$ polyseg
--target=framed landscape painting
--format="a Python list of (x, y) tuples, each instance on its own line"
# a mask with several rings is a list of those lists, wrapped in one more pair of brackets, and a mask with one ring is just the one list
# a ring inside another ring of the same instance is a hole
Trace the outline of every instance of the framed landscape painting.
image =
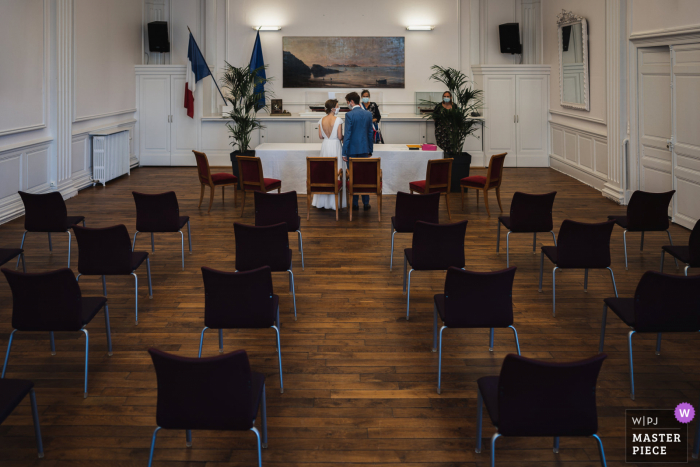
[(405, 88), (405, 52), (404, 37), (349, 37), (285, 36), (283, 40), (283, 88), (320, 88), (325, 87), (348, 88)]

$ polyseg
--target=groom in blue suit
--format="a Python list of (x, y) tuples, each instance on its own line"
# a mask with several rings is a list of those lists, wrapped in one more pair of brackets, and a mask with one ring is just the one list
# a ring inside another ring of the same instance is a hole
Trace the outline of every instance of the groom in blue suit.
[[(345, 114), (345, 128), (342, 152), (343, 160), (349, 165), (349, 158), (370, 157), (373, 151), (373, 136), (372, 113), (363, 109), (360, 104), (360, 97), (357, 92), (352, 92), (346, 95), (346, 101), (351, 110)], [(365, 211), (370, 209), (369, 200), (369, 195), (363, 195), (362, 199)], [(355, 210), (359, 209), (358, 201), (359, 201), (358, 195), (354, 195), (352, 209)]]

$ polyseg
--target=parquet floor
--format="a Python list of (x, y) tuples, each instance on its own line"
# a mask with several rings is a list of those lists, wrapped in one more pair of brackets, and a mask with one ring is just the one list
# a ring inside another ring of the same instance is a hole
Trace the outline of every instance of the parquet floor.
[[(494, 353), (488, 352), (488, 332), (451, 330), (445, 333), (442, 395), (436, 394), (437, 354), (432, 353), (432, 295), (442, 290), (444, 274), (418, 272), (412, 282), (411, 321), (405, 321), (405, 297), (402, 293), (402, 249), (410, 245), (410, 236), (397, 234), (394, 272), (389, 272), (390, 222), (396, 197), (385, 196), (381, 223), (377, 222), (376, 199), (372, 197), (372, 211), (358, 213), (351, 224), (344, 212), (337, 223), (333, 212), (313, 210), (307, 223), (305, 195), (299, 198), (306, 266), (303, 272), (292, 234), (299, 320), (294, 322), (285, 274), (273, 274), (276, 293), (281, 295), (282, 349), (286, 388), (280, 395), (273, 330), (225, 332), (225, 350), (247, 349), (253, 367), (268, 374), (269, 448), (262, 453), (265, 466), (314, 466), (453, 467), (489, 465), (488, 439), (494, 431), (486, 417), (484, 423), (485, 451), (475, 455), (476, 381), (480, 376), (498, 374), (504, 355), (515, 350), (510, 330), (497, 330)], [(48, 334), (19, 334), (15, 339), (7, 377), (35, 380), (46, 455), (40, 462), (36, 458), (30, 409), (27, 399), (0, 427), (0, 465), (5, 466), (146, 466), (151, 435), (155, 426), (156, 378), (147, 350), (151, 346), (186, 356), (196, 356), (203, 319), (203, 289), (200, 266), (234, 271), (235, 247), (232, 222), (253, 223), (254, 207), (249, 204), (242, 219), (229, 191), (224, 205), (218, 192), (211, 213), (197, 207), (199, 187), (194, 168), (140, 168), (104, 187), (88, 188), (67, 202), (69, 214), (86, 215), (89, 227), (125, 224), (133, 236), (136, 215), (131, 190), (147, 192), (176, 191), (182, 214), (191, 216), (194, 251), (181, 271), (179, 235), (156, 235), (156, 251), (151, 256), (154, 297), (148, 301), (144, 267), (138, 272), (141, 279), (139, 325), (134, 325), (133, 281), (129, 278), (108, 278), (114, 356), (108, 358), (101, 314), (88, 326), (91, 344), (88, 399), (82, 399), (84, 341), (81, 333), (57, 333), (57, 356), (50, 356)], [(588, 294), (583, 291), (583, 271), (558, 273), (556, 319), (551, 314), (551, 265), (547, 262), (543, 294), (537, 291), (539, 256), (531, 254), (532, 236), (511, 235), (511, 264), (518, 267), (514, 288), (515, 322), (524, 356), (561, 361), (585, 358), (597, 352), (603, 298), (613, 295), (608, 273), (591, 271)], [(624, 410), (628, 408), (673, 408), (682, 400), (696, 404), (700, 387), (698, 338), (694, 335), (665, 335), (661, 356), (654, 356), (654, 336), (635, 336), (636, 401), (630, 401), (625, 327), (613, 316), (608, 318), (606, 353), (598, 388), (599, 431), (611, 467), (624, 465)], [(555, 232), (562, 220), (599, 221), (624, 210), (582, 183), (549, 169), (506, 169), (503, 187), (504, 210), (508, 211), (513, 191), (558, 191), (554, 208)], [(183, 432), (161, 431), (154, 464), (164, 466), (256, 466), (255, 442), (253, 433), (194, 432), (194, 447), (186, 450)], [(560, 454), (552, 454), (551, 439), (499, 439), (496, 464), (514, 466), (599, 466), (595, 442), (590, 439), (562, 439)], [(459, 195), (452, 195), (453, 221), (469, 219), (465, 244), (467, 268), (482, 271), (505, 268), (505, 253), (495, 254), (497, 202), (492, 194), (490, 219), (471, 194), (464, 212), (459, 209)], [(612, 237), (613, 267), (621, 296), (630, 296), (644, 271), (659, 267), (660, 247), (668, 241), (663, 234), (648, 234), (644, 253), (638, 251), (639, 236), (630, 235), (630, 271), (624, 269), (621, 228), (616, 228)], [(67, 238), (54, 234), (54, 252), (50, 255), (45, 235), (29, 234), (25, 245), (28, 271), (56, 269), (65, 266)], [(0, 355), (4, 356), (11, 327), (11, 294), (4, 278), (0, 282)], [(24, 223), (22, 217), (0, 227), (0, 246), (19, 246)], [(80, 282), (84, 294), (102, 294), (98, 279), (88, 277)], [(675, 242), (687, 243), (690, 231), (675, 225), (671, 229)], [(217, 355), (215, 332), (205, 339), (204, 355)], [(77, 272), (78, 247), (74, 239), (72, 265)], [(537, 244), (551, 244), (551, 238), (541, 234)], [(139, 240), (141, 250), (148, 246), (148, 235)], [(443, 200), (440, 222), (448, 222)], [(666, 272), (674, 272), (671, 260)]]

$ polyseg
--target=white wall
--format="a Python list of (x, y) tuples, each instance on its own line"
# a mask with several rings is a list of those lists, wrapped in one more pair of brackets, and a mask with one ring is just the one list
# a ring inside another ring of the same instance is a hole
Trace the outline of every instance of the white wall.
[(634, 34), (664, 31), (700, 26), (700, 3), (696, 0), (634, 0), (632, 3), (633, 11), (631, 25), (631, 33)]

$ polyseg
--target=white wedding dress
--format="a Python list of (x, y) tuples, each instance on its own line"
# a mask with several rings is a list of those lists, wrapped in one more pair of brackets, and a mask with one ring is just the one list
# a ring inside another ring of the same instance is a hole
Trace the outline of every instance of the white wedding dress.
[[(338, 159), (338, 169), (342, 169), (342, 142), (337, 138), (338, 128), (342, 123), (342, 119), (337, 116), (333, 127), (329, 135), (326, 135), (322, 124), (322, 118), (318, 123), (323, 139), (319, 157), (332, 157)], [(323, 195), (313, 194), (312, 206), (323, 209), (336, 209), (335, 202), (335, 194)]]

